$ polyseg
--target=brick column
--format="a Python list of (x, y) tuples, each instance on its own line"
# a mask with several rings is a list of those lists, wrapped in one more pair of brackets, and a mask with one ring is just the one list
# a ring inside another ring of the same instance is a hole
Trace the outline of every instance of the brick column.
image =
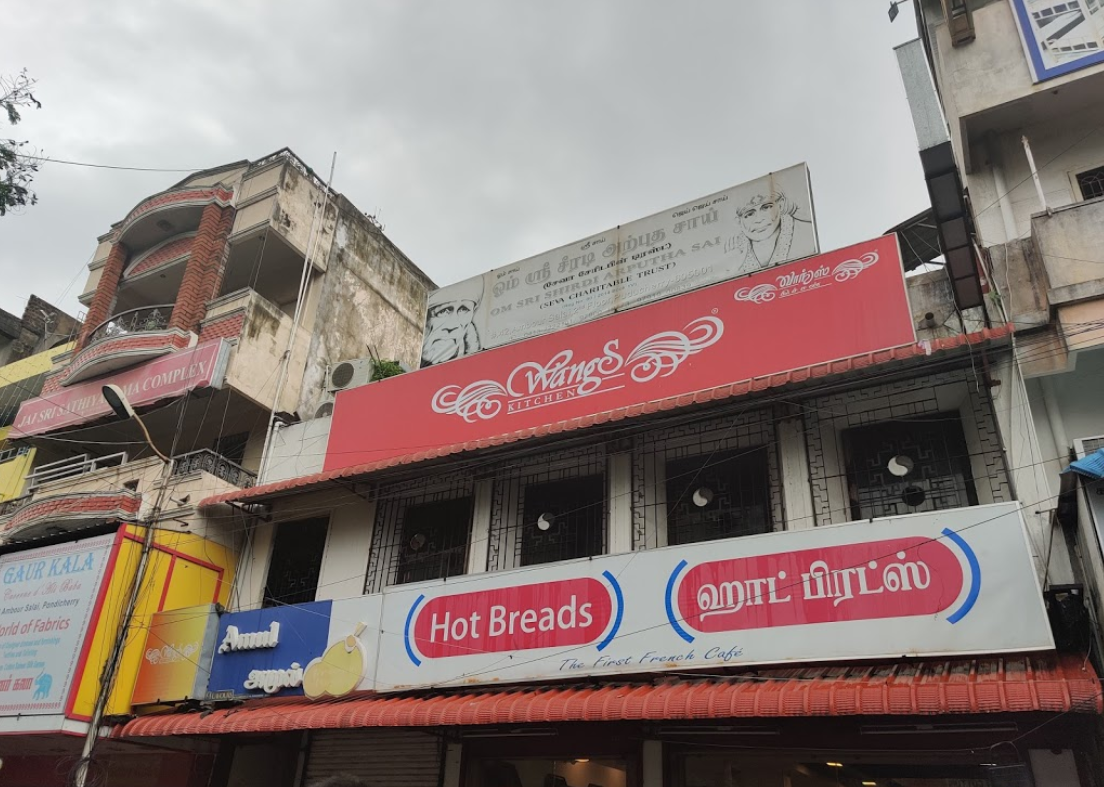
[(227, 247), (226, 241), (232, 224), (233, 210), (211, 202), (204, 208), (196, 235), (192, 243), (191, 254), (186, 266), (168, 327), (189, 331), (195, 331), (206, 312), (206, 302), (214, 297), (221, 282)]
[(122, 243), (116, 242), (112, 246), (80, 333), (75, 352), (78, 352), (86, 346), (89, 334), (97, 327), (111, 316), (111, 311), (129, 252)]

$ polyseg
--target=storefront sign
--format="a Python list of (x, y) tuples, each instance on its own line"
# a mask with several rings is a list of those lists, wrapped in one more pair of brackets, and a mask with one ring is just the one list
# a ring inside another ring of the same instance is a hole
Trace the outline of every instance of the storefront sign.
[(999, 504), (666, 548), (390, 588), (383, 595), (382, 635), (374, 680), (360, 686), (385, 691), (416, 687), (521, 681), (616, 673), (641, 673), (749, 664), (1027, 651), (1054, 647), (1017, 505)]
[(103, 578), (115, 536), (108, 535), (64, 544), (17, 552), (0, 557), (0, 716), (62, 714)]
[(283, 606), (222, 615), (216, 636), (219, 644), (212, 660), (207, 690), (210, 698), (287, 694), (302, 694), (304, 667), (324, 651), (328, 640), (331, 601), (290, 606)]
[(421, 366), (430, 366), (605, 316), (649, 302), (816, 254), (818, 246), (807, 166), (800, 164), (522, 261), (437, 290), (429, 295)]
[(155, 360), (131, 368), (121, 373), (74, 385), (23, 402), (9, 434), (10, 438), (25, 437), (87, 422), (108, 414), (111, 410), (102, 394), (102, 387), (108, 383), (120, 386), (135, 407), (142, 407), (167, 398), (178, 396), (196, 388), (221, 386), (229, 352), (229, 344), (222, 339), (197, 345), (190, 349), (177, 351)]
[(206, 693), (208, 672), (218, 623), (217, 608), (212, 604), (158, 612), (152, 616), (146, 640), (146, 646), (138, 672), (132, 700), (133, 705), (182, 701), (188, 699), (203, 699)]
[[(451, 445), (477, 441), (839, 359), (913, 343), (915, 336), (896, 237), (886, 237), (694, 292), (563, 331), (339, 393), (337, 397), (325, 464), (327, 471)], [(398, 406), (405, 416), (393, 417)]]

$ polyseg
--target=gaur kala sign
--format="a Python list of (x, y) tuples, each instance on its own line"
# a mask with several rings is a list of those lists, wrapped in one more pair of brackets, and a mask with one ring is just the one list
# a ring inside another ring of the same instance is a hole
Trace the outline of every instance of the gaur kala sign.
[(913, 343), (915, 336), (896, 237), (888, 236), (653, 303), (592, 322), (338, 393), (324, 469), (332, 470), (436, 448), (480, 441), (800, 368)]

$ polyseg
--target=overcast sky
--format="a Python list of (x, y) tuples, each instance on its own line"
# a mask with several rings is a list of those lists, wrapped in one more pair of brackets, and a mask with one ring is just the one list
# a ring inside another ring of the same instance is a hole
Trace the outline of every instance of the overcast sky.
[[(334, 186), (362, 210), (379, 215), (388, 236), (440, 285), (450, 283), (805, 160), (810, 165), (821, 243), (825, 251), (877, 235), (926, 206), (915, 140), (892, 47), (917, 35), (910, 7), (891, 26), (885, 0), (790, 0), (526, 2), (522, 0), (291, 2), (152, 2), (71, 2), (23, 3), (6, 21), (0, 73), (29, 69), (43, 105), (11, 132), (0, 123), (0, 135), (29, 139), (50, 157), (103, 164), (167, 168), (206, 168), (290, 147), (318, 171), (327, 172), (332, 151), (339, 152)], [(96, 240), (145, 196), (171, 186), (184, 174), (112, 171), (46, 163), (34, 182), (40, 204), (0, 219), (0, 307), (19, 313), (32, 292), (74, 313)]]

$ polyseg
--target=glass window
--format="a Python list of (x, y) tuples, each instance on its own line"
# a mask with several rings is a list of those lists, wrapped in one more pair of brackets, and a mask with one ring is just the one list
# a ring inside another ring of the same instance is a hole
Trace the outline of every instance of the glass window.
[(672, 460), (666, 462), (666, 475), (668, 544), (675, 545), (769, 532), (772, 526), (771, 517), (768, 460), (766, 448), (719, 452)]
[(521, 542), (521, 565), (534, 565), (602, 554), (604, 550), (604, 537), (605, 479), (601, 474), (525, 485)]
[(690, 752), (671, 755), (674, 762), (674, 787), (998, 787), (1031, 784), (1026, 765), (993, 766), (984, 762), (985, 756), (947, 756), (941, 764), (930, 759), (908, 762), (907, 754), (897, 763), (882, 761), (868, 755), (862, 764), (851, 763), (841, 754), (839, 760), (828, 759), (800, 762), (769, 762), (760, 757), (718, 752)]
[(328, 519), (323, 517), (293, 522), (281, 522), (277, 526), (262, 604), (266, 607), (315, 601), (328, 525)]
[(1102, 197), (1104, 197), (1104, 165), (1084, 172), (1079, 173), (1075, 176), (1081, 192), (1082, 199), (1087, 200)]
[(472, 513), (472, 497), (465, 497), (409, 506), (405, 511), (401, 537), (398, 571), (396, 584), (443, 578), (465, 573)]
[(885, 422), (845, 430), (842, 434), (847, 473), (851, 518), (857, 520), (977, 505), (978, 500), (962, 425), (958, 413), (950, 412), (916, 419)]
[(626, 764), (623, 760), (608, 758), (593, 758), (581, 757), (577, 759), (550, 759), (536, 758), (514, 759), (478, 759), (473, 761), (465, 787), (627, 787)]

